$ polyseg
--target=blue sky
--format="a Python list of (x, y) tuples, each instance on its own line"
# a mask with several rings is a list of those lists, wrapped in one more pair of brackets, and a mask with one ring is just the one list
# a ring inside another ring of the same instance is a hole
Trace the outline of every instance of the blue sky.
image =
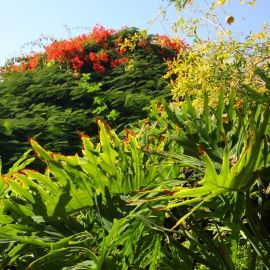
[[(168, 21), (162, 21), (158, 15), (160, 11), (159, 7), (167, 5), (167, 1), (157, 0), (0, 0), (0, 66), (4, 64), (5, 59), (16, 56), (31, 50), (31, 46), (23, 47), (26, 43), (37, 40), (42, 35), (57, 38), (68, 38), (71, 32), (72, 36), (82, 33), (87, 33), (95, 24), (99, 24), (109, 28), (119, 29), (124, 26), (135, 26), (139, 28), (146, 29), (153, 33), (167, 34), (171, 34), (171, 24), (176, 20), (176, 15), (173, 8), (168, 8)], [(251, 9), (246, 6), (240, 6), (239, 0), (233, 0), (229, 7), (229, 12), (236, 17), (235, 30), (242, 31), (257, 30), (262, 26), (263, 22), (269, 20), (270, 0), (257, 0), (256, 7)], [(157, 18), (154, 22), (149, 24), (149, 20)], [(245, 16), (245, 20), (241, 18)], [(70, 33), (67, 29), (71, 29)]]

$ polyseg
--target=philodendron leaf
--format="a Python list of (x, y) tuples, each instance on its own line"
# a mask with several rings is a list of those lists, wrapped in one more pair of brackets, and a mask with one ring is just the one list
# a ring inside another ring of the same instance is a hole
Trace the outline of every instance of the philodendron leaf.
[(67, 247), (56, 250), (53, 250), (45, 256), (41, 257), (33, 262), (28, 266), (27, 270), (31, 270), (62, 269), (72, 269), (72, 267), (78, 263), (81, 257), (84, 257), (91, 261), (87, 264), (87, 268), (83, 267), (78, 269), (89, 269), (96, 270), (101, 269), (100, 266), (99, 260), (92, 251), (86, 248), (82, 247)]
[[(249, 124), (249, 129), (247, 128), (242, 132), (246, 132), (244, 144), (241, 143), (242, 147), (240, 154), (232, 164), (229, 156), (230, 150), (230, 146), (227, 142), (226, 134), (222, 134), (223, 140), (225, 144), (220, 170), (217, 165), (216, 167), (214, 162), (202, 148), (200, 154), (201, 158), (205, 163), (205, 168), (203, 180), (198, 182), (201, 186), (191, 187), (176, 186), (171, 190), (162, 188), (149, 191), (145, 200), (141, 198), (137, 202), (153, 202), (157, 201), (164, 202), (162, 207), (158, 207), (158, 209), (165, 210), (184, 205), (188, 205), (193, 207), (189, 212), (178, 220), (174, 227), (174, 228), (181, 224), (181, 223), (195, 211), (201, 207), (204, 203), (219, 195), (234, 191), (235, 192), (240, 192), (251, 185), (257, 179), (256, 172), (262, 167), (270, 166), (270, 164), (265, 164), (266, 159), (262, 157), (262, 152), (263, 144), (269, 121), (269, 108), (268, 106), (262, 110), (254, 110), (256, 117)], [(180, 164), (182, 163), (188, 166), (188, 162), (185, 162), (185, 155), (178, 159)], [(189, 166), (189, 168), (194, 170), (194, 167)], [(165, 154), (163, 158), (169, 158)], [(239, 140), (242, 140), (241, 135)]]
[(17, 160), (14, 164), (9, 170), (7, 174), (4, 175), (9, 176), (10, 176), (15, 172), (17, 172), (23, 169), (35, 160), (35, 158), (28, 158), (29, 153), (33, 150), (31, 149), (30, 149), (24, 153), (21, 158)]
[(113, 148), (111, 145), (110, 139), (110, 135), (107, 132), (104, 124), (100, 121), (97, 123), (99, 124), (100, 132), (99, 134), (100, 138), (100, 143), (103, 151), (100, 155), (101, 160), (100, 165), (107, 173), (112, 174), (116, 174), (117, 172), (115, 164), (116, 164), (116, 158), (118, 154), (117, 153)]

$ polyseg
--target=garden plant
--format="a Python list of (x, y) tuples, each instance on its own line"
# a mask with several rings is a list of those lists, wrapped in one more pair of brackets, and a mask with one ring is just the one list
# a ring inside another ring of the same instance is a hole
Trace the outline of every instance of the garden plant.
[(114, 128), (123, 128), (123, 126), (146, 116), (144, 108), (148, 106), (151, 100), (164, 98), (169, 99), (170, 95), (169, 83), (162, 77), (167, 71), (166, 59), (172, 59), (176, 54), (179, 48), (186, 48), (183, 41), (170, 39), (168, 36), (150, 35), (135, 28), (125, 28), (117, 31), (96, 25), (90, 33), (67, 40), (56, 41), (47, 45), (44, 52), (22, 57), (8, 61), (1, 74), (0, 89), (1, 94), (0, 105), (0, 155), (5, 169), (19, 158), (21, 154), (29, 148), (28, 138), (33, 137), (37, 139), (49, 149), (67, 154), (73, 154), (79, 151), (79, 132), (86, 132), (90, 135), (96, 135), (95, 117), (109, 121)]
[[(258, 269), (269, 268), (269, 233), (267, 225), (269, 218), (268, 206), (269, 180), (269, 95), (259, 94), (247, 87), (247, 94), (241, 108), (234, 108), (234, 92), (230, 96), (230, 102), (225, 105), (222, 92), (217, 108), (209, 107), (206, 95), (203, 113), (199, 114), (192, 105), (189, 97), (181, 108), (175, 104), (167, 105), (166, 101), (162, 104), (153, 103), (148, 120), (134, 127), (133, 132), (127, 131), (127, 137), (121, 140), (107, 124), (98, 120), (99, 132), (99, 143), (95, 144), (87, 135), (81, 135), (83, 146), (82, 155), (65, 156), (47, 151), (34, 140), (30, 141), (37, 157), (47, 164), (44, 173), (24, 167), (34, 160), (23, 157), (8, 173), (2, 176), (1, 193), (1, 227), (0, 231), (2, 254), (2, 267), (15, 264), (20, 269), (127, 269), (147, 268), (152, 269), (200, 269), (203, 265), (209, 269)], [(249, 101), (254, 99), (254, 94), (261, 99), (255, 104)], [(269, 79), (264, 73), (267, 85), (269, 85)]]
[[(270, 269), (270, 177), (270, 87), (269, 42), (267, 28), (240, 44), (225, 34), (216, 42), (205, 42), (195, 35), (195, 41), (191, 46), (179, 40), (157, 35), (150, 35), (135, 28), (122, 29), (118, 31), (96, 26), (90, 34), (49, 44), (43, 52), (11, 61), (2, 70), (0, 86), (1, 125), (0, 134), (0, 149), (4, 166), (0, 181), (0, 270), (42, 269), (111, 270), (126, 269), (173, 270), (177, 269), (258, 270)], [(180, 11), (197, 1), (170, 0)], [(193, 32), (197, 25), (186, 26), (181, 19), (177, 25)], [(224, 5), (229, 1), (212, 1), (211, 12), (218, 6)], [(27, 137), (32, 149), (27, 150)]]

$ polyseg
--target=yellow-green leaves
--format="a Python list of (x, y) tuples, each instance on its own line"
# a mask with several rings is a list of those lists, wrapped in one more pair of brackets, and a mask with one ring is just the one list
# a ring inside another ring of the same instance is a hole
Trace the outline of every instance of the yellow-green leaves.
[(228, 0), (216, 0), (215, 3), (216, 6), (220, 5), (224, 5), (228, 3), (230, 1)]
[(236, 161), (232, 164), (230, 164), (229, 153), (229, 149), (227, 141), (225, 142), (225, 146), (223, 154), (223, 158), (220, 172), (218, 174), (211, 160), (205, 152), (202, 157), (206, 164), (205, 177), (204, 175), (203, 184), (206, 186), (220, 188), (221, 193), (228, 191), (242, 191), (246, 188), (253, 184), (256, 179), (253, 174), (256, 170), (261, 169), (262, 164), (261, 160), (262, 156), (264, 137), (266, 132), (270, 114), (269, 108), (268, 106), (262, 111), (258, 108), (260, 115), (257, 120), (259, 122), (250, 125), (246, 138), (242, 147), (242, 151)]
[(250, 0), (248, 1), (244, 0), (240, 0), (241, 4), (243, 4), (247, 3), (247, 4), (252, 6), (256, 4), (256, 0)]
[(115, 175), (117, 172), (117, 162), (116, 158), (118, 154), (117, 153), (113, 148), (111, 144), (110, 137), (107, 133), (104, 125), (99, 120), (99, 126), (100, 130), (99, 135), (100, 141), (100, 145), (102, 149), (102, 151), (100, 154), (100, 158), (102, 161), (101, 163), (100, 161), (100, 165), (106, 172), (107, 170), (108, 174)]
[[(208, 95), (204, 96), (204, 107), (200, 113), (191, 102), (189, 96), (180, 108), (173, 104), (169, 106), (164, 103), (164, 107), (169, 120), (175, 124), (173, 135), (163, 134), (179, 144), (179, 148), (177, 153), (152, 151), (153, 154), (160, 155), (166, 160), (173, 159), (175, 163), (185, 168), (182, 173), (191, 179), (184, 185), (180, 183), (172, 187), (167, 187), (158, 186), (147, 191), (142, 191), (141, 196), (134, 198), (134, 203), (137, 199), (137, 203), (149, 203), (153, 208), (153, 203), (158, 203), (157, 209), (170, 211), (169, 210), (177, 207), (186, 206), (190, 207), (188, 213), (179, 219), (175, 224), (174, 228), (183, 222), (204, 204), (221, 195), (226, 195), (232, 192), (244, 192), (252, 186), (257, 179), (257, 172), (270, 167), (269, 158), (269, 144), (265, 141), (269, 133), (270, 110), (268, 102), (267, 96), (257, 94), (265, 101), (258, 104), (250, 102), (248, 98), (243, 99), (241, 107), (236, 107), (234, 102), (235, 96), (234, 91), (231, 92), (228, 105), (224, 100), (223, 90), (221, 91), (216, 107), (209, 106), (208, 102)], [(188, 176), (191, 172), (192, 177)], [(252, 90), (250, 94), (254, 94)]]
[[(257, 65), (266, 66), (269, 54), (268, 47), (269, 37), (267, 31), (264, 30), (259, 33), (250, 35), (243, 43), (239, 43), (231, 39), (227, 40), (220, 39), (218, 42), (204, 41), (198, 41), (184, 51), (179, 53), (178, 57), (172, 61), (168, 62), (169, 69), (167, 73), (164, 77), (171, 80), (172, 89), (172, 93), (174, 100), (179, 101), (183, 100), (187, 94), (191, 96), (192, 100), (194, 106), (202, 110), (203, 107), (204, 95), (208, 95), (210, 105), (213, 106), (217, 105), (220, 90), (224, 90), (226, 100), (232, 88), (235, 92), (238, 98), (237, 103), (242, 101), (238, 99), (243, 95), (243, 85), (248, 84), (257, 92), (265, 92), (266, 88), (259, 77), (255, 73)], [(228, 17), (228, 23), (232, 23), (232, 18)]]

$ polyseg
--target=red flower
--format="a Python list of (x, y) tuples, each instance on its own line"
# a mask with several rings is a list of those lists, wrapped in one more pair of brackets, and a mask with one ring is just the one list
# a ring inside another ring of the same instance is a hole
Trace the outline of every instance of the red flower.
[(84, 63), (83, 59), (82, 61), (78, 56), (75, 56), (74, 58), (70, 60), (70, 62), (72, 66), (73, 69), (75, 70), (79, 70), (83, 67)]
[(103, 74), (105, 73), (105, 69), (103, 65), (102, 67), (102, 65), (98, 63), (94, 63), (93, 66), (93, 70), (98, 73)]
[(98, 58), (96, 54), (92, 52), (90, 52), (89, 55), (90, 60), (95, 63), (96, 62), (98, 62)]
[(113, 60), (111, 63), (111, 67), (114, 68), (115, 68), (120, 65), (128, 62), (130, 60), (126, 57), (124, 57), (122, 58)]
[(100, 52), (98, 56), (99, 60), (103, 62), (108, 62), (109, 60), (109, 56), (107, 52), (103, 50), (103, 51)]
[(28, 69), (28, 65), (27, 65), (26, 61), (22, 61), (20, 66), (22, 71), (26, 71)]
[(38, 53), (36, 53), (33, 57), (29, 58), (29, 65), (28, 69), (33, 70), (31, 69), (35, 69), (38, 65), (39, 63), (39, 58), (40, 54)]
[(178, 39), (172, 39), (165, 35), (156, 35), (155, 39), (157, 44), (158, 44), (162, 47), (168, 48), (174, 50), (174, 51), (178, 51), (182, 49), (185, 49), (187, 46), (184, 42)]
[(90, 35), (93, 40), (97, 43), (100, 44), (107, 40), (107, 39), (113, 35), (116, 31), (112, 29), (105, 29), (103, 26), (97, 25), (93, 28), (91, 35)]
[[(30, 70), (34, 69), (38, 66), (40, 57), (41, 55), (43, 60), (48, 62), (53, 61), (58, 64), (63, 68), (72, 69), (75, 74), (80, 74), (83, 67), (92, 66), (94, 71), (102, 74), (106, 73), (106, 69), (109, 65), (114, 68), (129, 61), (128, 57), (123, 57), (123, 54), (128, 50), (125, 48), (121, 48), (121, 44), (123, 43), (122, 30), (116, 31), (112, 29), (105, 29), (103, 26), (97, 25), (92, 29), (92, 32), (86, 35), (81, 35), (75, 38), (64, 40), (54, 42), (45, 47), (47, 58), (44, 58), (42, 53), (36, 53), (29, 56), (25, 56), (16, 60), (15, 65), (11, 65), (1, 70), (0, 72), (21, 70), (20, 71)], [(187, 46), (183, 41), (172, 39), (166, 36), (157, 35), (152, 38), (145, 37), (136, 41), (138, 46), (152, 51), (154, 43), (160, 47), (160, 55), (166, 56), (167, 48), (176, 52), (181, 49), (185, 49)], [(97, 50), (89, 53), (88, 48), (92, 48), (92, 44)], [(173, 51), (169, 56), (174, 54)]]
[(61, 64), (63, 63), (70, 64), (72, 67), (77, 69), (82, 67), (85, 60), (86, 59), (85, 54), (84, 44), (89, 37), (86, 35), (81, 35), (74, 39), (66, 40), (55, 42), (49, 45), (45, 48), (47, 55), (47, 61), (55, 61)]
[(138, 41), (138, 46), (141, 47), (146, 47), (144, 46), (148, 45), (149, 42), (145, 39), (142, 39)]
[(118, 53), (119, 55), (125, 53), (127, 51), (126, 48), (120, 48), (118, 51)]

